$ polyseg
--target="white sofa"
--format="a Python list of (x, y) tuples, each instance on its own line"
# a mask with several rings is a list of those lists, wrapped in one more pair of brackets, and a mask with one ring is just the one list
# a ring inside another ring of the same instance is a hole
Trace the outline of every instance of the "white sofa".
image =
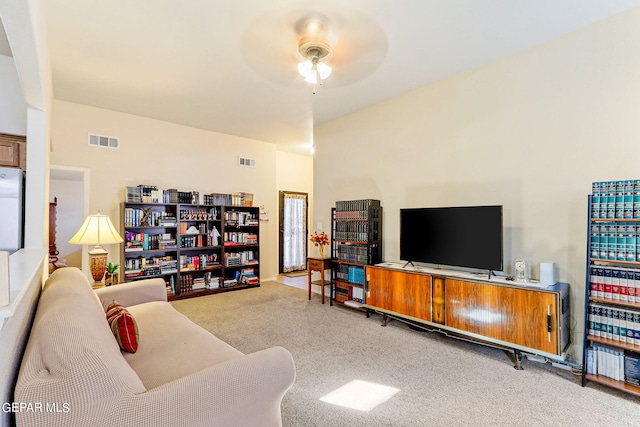
[[(15, 413), (17, 426), (215, 426), (277, 426), (282, 425), (280, 407), (283, 396), (294, 383), (295, 369), (291, 354), (280, 346), (245, 355), (198, 326), (174, 309), (167, 301), (164, 282), (160, 279), (142, 280), (101, 289), (94, 292), (85, 276), (77, 268), (64, 268), (55, 271), (47, 281), (43, 289), (15, 388), (14, 402), (32, 405)], [(136, 320), (139, 332), (139, 346), (136, 353), (122, 352), (107, 322), (104, 309), (113, 299), (125, 306)]]

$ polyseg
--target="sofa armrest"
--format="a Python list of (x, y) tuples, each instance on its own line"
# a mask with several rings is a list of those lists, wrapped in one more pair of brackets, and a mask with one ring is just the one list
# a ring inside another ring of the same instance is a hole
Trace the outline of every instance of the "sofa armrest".
[(135, 417), (146, 422), (150, 426), (174, 426), (178, 425), (201, 426), (281, 426), (281, 402), (285, 394), (293, 385), (295, 378), (295, 367), (291, 353), (282, 347), (273, 347), (215, 365), (148, 391), (136, 396), (137, 402), (129, 407), (135, 408)]
[(153, 301), (167, 301), (166, 285), (163, 279), (158, 278), (152, 279), (145, 279), (97, 289), (95, 291), (105, 309), (112, 300), (116, 300), (120, 304), (126, 307)]

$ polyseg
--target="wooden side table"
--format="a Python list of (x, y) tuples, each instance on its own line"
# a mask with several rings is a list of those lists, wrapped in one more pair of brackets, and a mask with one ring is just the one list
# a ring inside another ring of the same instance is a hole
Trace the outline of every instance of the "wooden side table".
[(312, 272), (316, 271), (320, 272), (321, 276), (321, 282), (320, 280), (322, 299), (322, 303), (324, 304), (325, 295), (324, 288), (326, 285), (330, 285), (331, 282), (325, 282), (324, 275), (324, 271), (331, 268), (331, 258), (309, 257), (307, 258), (308, 266), (308, 280), (309, 284), (308, 295), (308, 299), (311, 300), (312, 276)]

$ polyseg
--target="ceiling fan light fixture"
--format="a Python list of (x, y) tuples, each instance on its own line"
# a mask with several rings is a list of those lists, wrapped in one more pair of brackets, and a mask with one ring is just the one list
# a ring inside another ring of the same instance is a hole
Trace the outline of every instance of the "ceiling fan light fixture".
[(304, 77), (306, 82), (314, 84), (320, 83), (327, 78), (328, 78), (332, 71), (332, 68), (326, 64), (333, 56), (333, 50), (327, 43), (321, 40), (311, 40), (307, 38), (302, 38), (297, 51), (304, 60), (298, 64), (298, 72)]
[(313, 68), (313, 64), (310, 60), (306, 60), (301, 62), (298, 64), (298, 71), (301, 76), (306, 77)]
[(318, 74), (316, 70), (314, 69), (307, 74), (304, 80), (304, 81), (309, 83), (316, 84), (318, 83)]
[(320, 77), (320, 79), (324, 80), (329, 77), (332, 71), (332, 68), (324, 63), (321, 62), (317, 64), (316, 68), (318, 73)]

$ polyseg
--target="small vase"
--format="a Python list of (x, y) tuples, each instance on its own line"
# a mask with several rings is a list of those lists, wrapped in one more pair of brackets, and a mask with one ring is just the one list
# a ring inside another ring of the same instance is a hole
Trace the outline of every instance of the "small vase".
[(324, 258), (324, 247), (325, 246), (321, 245), (319, 247), (319, 254), (320, 258)]

